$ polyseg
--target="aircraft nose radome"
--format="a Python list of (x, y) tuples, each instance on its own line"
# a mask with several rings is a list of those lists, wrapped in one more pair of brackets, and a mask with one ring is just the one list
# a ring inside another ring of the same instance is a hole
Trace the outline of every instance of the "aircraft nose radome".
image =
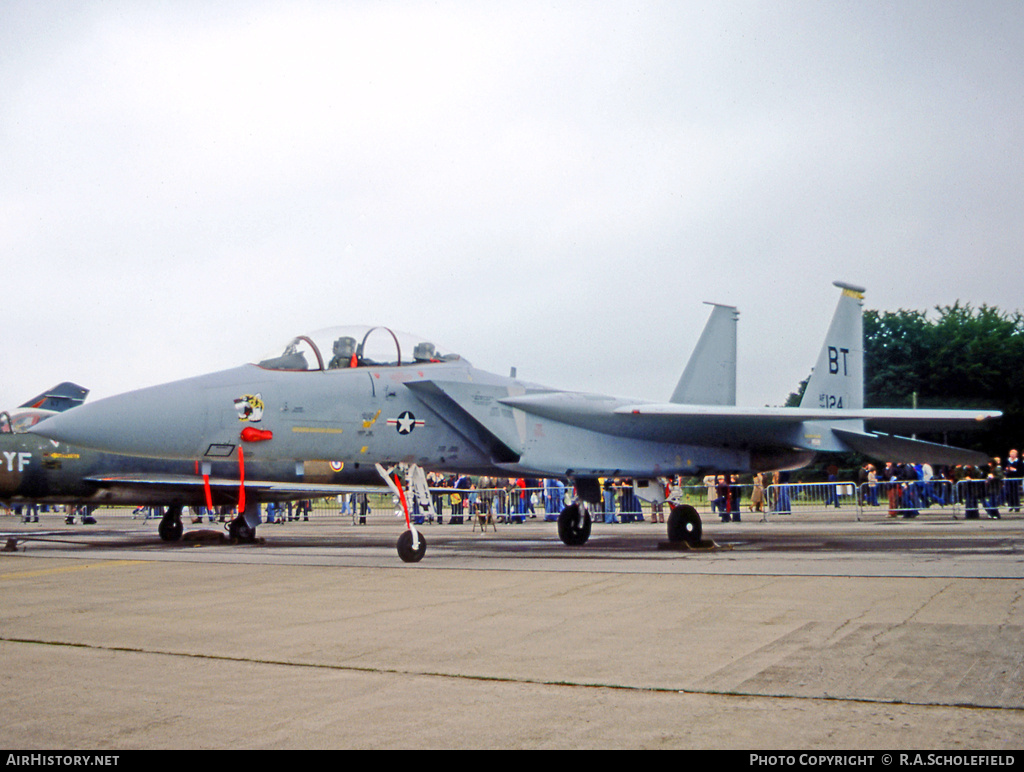
[(72, 445), (120, 454), (170, 458), (190, 458), (196, 456), (200, 433), (205, 428), (206, 414), (204, 402), (197, 391), (178, 384), (167, 384), (124, 394), (84, 404), (51, 417), (32, 428), (31, 432)]

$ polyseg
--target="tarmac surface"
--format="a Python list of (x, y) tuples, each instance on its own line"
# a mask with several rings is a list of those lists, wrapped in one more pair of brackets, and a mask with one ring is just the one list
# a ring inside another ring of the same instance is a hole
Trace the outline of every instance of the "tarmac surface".
[[(292, 748), (647, 748), (1020, 750), (1024, 745), (1024, 516), (968, 521), (925, 515), (915, 520), (802, 517), (722, 524), (705, 515), (705, 534), (718, 548), (695, 551), (659, 549), (665, 528), (647, 523), (597, 525), (584, 548), (562, 546), (553, 523), (533, 521), (479, 534), (468, 526), (424, 526), (427, 554), (419, 564), (401, 564), (393, 547), (402, 527), (389, 519), (363, 527), (332, 520), (261, 526), (258, 544), (234, 545), (200, 540), (166, 544), (156, 538), (156, 521), (103, 518), (97, 526), (68, 525), (52, 514), (37, 525), (0, 517), (0, 544), (15, 537), (14, 551), (0, 553), (0, 743), (17, 749)], [(215, 525), (186, 526), (216, 538)]]

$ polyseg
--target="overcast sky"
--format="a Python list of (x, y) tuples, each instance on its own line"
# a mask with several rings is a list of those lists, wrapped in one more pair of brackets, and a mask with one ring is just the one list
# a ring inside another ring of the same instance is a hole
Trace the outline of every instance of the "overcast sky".
[(483, 367), (552, 386), (662, 400), (671, 394), (714, 302), (739, 306), (739, 403), (779, 405), (810, 371), (838, 297), (834, 279), (865, 286), (867, 309), (923, 309), (956, 302), (1024, 309), (1024, 4), (1018, 2), (512, 2), (116, 2), (5, 0), (0, 5), (0, 251), (4, 281), (0, 408), (11, 408), (61, 380), (77, 381), (98, 397), (254, 360), (293, 335), (335, 324), (380, 323), (419, 334)]

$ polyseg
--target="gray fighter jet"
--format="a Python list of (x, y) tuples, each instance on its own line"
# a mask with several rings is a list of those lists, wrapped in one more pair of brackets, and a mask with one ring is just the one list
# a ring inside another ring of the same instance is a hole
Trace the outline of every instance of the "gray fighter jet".
[[(193, 461), (131, 457), (73, 446), (28, 433), (29, 428), (83, 402), (89, 390), (65, 381), (9, 412), (0, 412), (0, 501), (9, 506), (21, 506), (64, 504), (83, 508), (82, 523), (92, 522), (92, 511), (99, 506), (124, 504), (157, 507), (163, 511), (157, 533), (166, 541), (177, 541), (184, 531), (181, 518), (184, 507), (240, 507), (255, 516), (261, 503), (292, 501), (355, 491), (386, 491), (375, 470), (351, 471), (338, 464), (312, 463), (296, 468), (295, 462), (267, 461), (253, 463), (247, 468), (244, 489), (240, 484), (238, 464), (225, 461), (209, 465), (203, 476), (204, 465)], [(233, 536), (248, 541), (255, 535), (242, 514), (228, 525)]]
[[(82, 523), (93, 522), (92, 511), (99, 506), (124, 505), (155, 507), (163, 511), (157, 532), (164, 541), (177, 541), (183, 534), (182, 514), (185, 506), (239, 508), (244, 511), (228, 525), (231, 536), (245, 542), (254, 539), (260, 504), (356, 492), (380, 492), (389, 490), (374, 467), (322, 461), (251, 461), (247, 464), (232, 461), (200, 462), (122, 455), (69, 445), (27, 432), (38, 423), (85, 401), (89, 390), (67, 381), (41, 393), (14, 410), (0, 412), (0, 501), (8, 505), (70, 505), (83, 508)], [(681, 382), (681, 400), (714, 404), (736, 397), (736, 309), (715, 307)], [(423, 503), (424, 514), (433, 515), (430, 496)]]
[[(735, 406), (735, 345), (729, 350), (729, 329), (735, 327), (735, 308), (718, 306), (670, 401), (662, 403), (559, 390), (477, 370), (458, 355), (438, 351), (433, 344), (382, 327), (328, 330), (294, 338), (275, 355), (252, 364), (111, 397), (53, 417), (30, 431), (66, 442), (128, 454), (206, 462), (221, 459), (303, 462), (330, 459), (356, 469), (374, 469), (405, 503), (405, 488), (421, 502), (427, 497), (423, 469), (498, 476), (556, 477), (573, 482), (577, 499), (559, 515), (558, 534), (567, 545), (585, 544), (592, 527), (587, 504), (601, 500), (600, 477), (631, 477), (642, 482), (665, 476), (792, 469), (807, 465), (817, 453), (855, 450), (880, 460), (979, 463), (982, 454), (891, 434), (966, 428), (1001, 414), (995, 411), (864, 409), (863, 400), (862, 288), (836, 282), (842, 294), (800, 408), (743, 408)], [(668, 524), (669, 541), (701, 541), (701, 518), (691, 506), (672, 506)], [(399, 537), (398, 552), (404, 561), (420, 560), (426, 543), (407, 518), (407, 530)], [(663, 485), (638, 486), (637, 491), (650, 501), (662, 498)], [(407, 485), (400, 485), (395, 470), (404, 471)]]

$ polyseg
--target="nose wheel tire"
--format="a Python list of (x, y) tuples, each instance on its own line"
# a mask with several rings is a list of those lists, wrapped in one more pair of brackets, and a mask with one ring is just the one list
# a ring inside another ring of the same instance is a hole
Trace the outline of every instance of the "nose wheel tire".
[(700, 516), (692, 506), (686, 505), (679, 505), (672, 508), (667, 524), (668, 538), (669, 542), (686, 542), (694, 546), (700, 545), (702, 537), (702, 524)]
[(407, 529), (399, 537), (396, 545), (399, 556), (403, 562), (410, 563), (418, 562), (423, 558), (426, 548), (426, 542), (424, 537), (421, 533), (417, 533), (417, 537), (418, 545), (416, 549), (413, 548), (413, 532)]

